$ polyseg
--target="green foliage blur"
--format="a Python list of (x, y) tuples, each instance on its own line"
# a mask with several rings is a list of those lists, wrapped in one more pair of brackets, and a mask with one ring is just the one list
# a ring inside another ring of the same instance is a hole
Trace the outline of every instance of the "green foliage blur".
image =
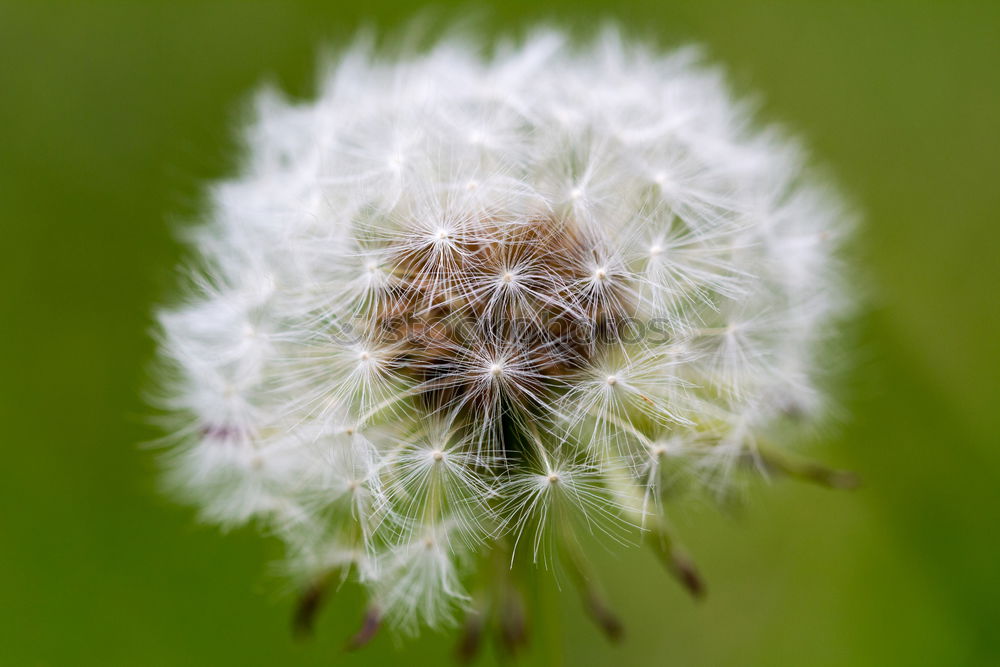
[[(865, 215), (854, 260), (870, 305), (850, 333), (853, 353), (838, 391), (843, 417), (810, 451), (816, 458), (858, 471), (866, 482), (857, 492), (833, 492), (786, 479), (754, 487), (747, 505), (735, 513), (701, 505), (682, 517), (680, 531), (710, 582), (706, 601), (690, 601), (647, 552), (596, 553), (604, 587), (627, 626), (624, 644), (611, 647), (587, 621), (568, 582), (541, 632), (555, 633), (526, 663), (584, 665), (1000, 665), (1000, 149), (1000, 3), (898, 1), (825, 3), (611, 0), (505, 1), (494, 6), (444, 7), (436, 16), (476, 14), (490, 31), (510, 30), (542, 18), (581, 27), (607, 16), (667, 46), (694, 40), (705, 44), (712, 59), (728, 66), (737, 90), (761, 92), (763, 118), (784, 122), (804, 139)], [(0, 592), (0, 665), (324, 665), (449, 664), (453, 638), (432, 634), (402, 643), (383, 635), (359, 654), (341, 651), (361, 619), (361, 595), (347, 585), (322, 615), (314, 642), (295, 642), (288, 628), (294, 594), (273, 570), (279, 546), (246, 530), (223, 536), (158, 492), (156, 452), (138, 445), (159, 435), (148, 419), (151, 310), (171, 294), (182, 249), (175, 235), (178, 223), (198, 219), (206, 182), (232, 173), (237, 157), (233, 128), (248, 93), (263, 80), (274, 80), (294, 96), (309, 96), (319, 48), (343, 43), (359, 25), (400, 26), (420, 7), (382, 0), (359, 3), (255, 1), (3, 2), (0, 6)]]

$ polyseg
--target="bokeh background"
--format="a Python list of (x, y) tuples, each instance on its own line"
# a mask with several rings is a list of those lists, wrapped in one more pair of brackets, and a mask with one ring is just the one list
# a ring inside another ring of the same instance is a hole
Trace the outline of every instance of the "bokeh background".
[[(489, 31), (512, 29), (542, 17), (581, 26), (608, 16), (666, 45), (695, 40), (729, 68), (737, 90), (762, 92), (763, 116), (800, 132), (866, 215), (855, 260), (870, 305), (851, 333), (854, 355), (839, 392), (845, 418), (812, 451), (819, 458), (860, 472), (866, 484), (856, 492), (833, 492), (782, 479), (752, 490), (752, 502), (737, 514), (699, 506), (681, 518), (682, 531), (710, 583), (709, 599), (694, 604), (642, 550), (596, 556), (607, 590), (626, 623), (627, 641), (613, 648), (590, 626), (569, 590), (559, 599), (555, 640), (570, 665), (1000, 665), (1000, 70), (1000, 2), (717, 2), (713, 0), (567, 0), (543, 6), (532, 0), (507, 0), (494, 6), (444, 7), (439, 16), (462, 16), (471, 8)], [(279, 546), (244, 530), (223, 536), (157, 492), (155, 454), (138, 444), (156, 436), (143, 398), (153, 346), (149, 334), (151, 307), (170, 293), (181, 248), (174, 235), (177, 223), (197, 216), (206, 182), (233, 172), (235, 157), (232, 128), (249, 90), (269, 78), (297, 97), (310, 95), (318, 48), (342, 43), (361, 24), (398, 27), (419, 7), (380, 0), (357, 3), (235, 1), (53, 2), (3, 0), (0, 11), (0, 663), (6, 665), (325, 665), (448, 664), (452, 639), (431, 634), (400, 646), (386, 635), (357, 655), (340, 651), (359, 621), (359, 595), (348, 587), (323, 615), (315, 642), (295, 643), (287, 629), (292, 596), (271, 567)], [(551, 651), (528, 656), (536, 665), (554, 661)]]

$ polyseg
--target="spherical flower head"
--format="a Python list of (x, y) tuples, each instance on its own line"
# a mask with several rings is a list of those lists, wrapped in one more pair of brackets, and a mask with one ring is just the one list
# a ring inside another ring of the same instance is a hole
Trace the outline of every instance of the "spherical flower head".
[[(721, 75), (690, 49), (663, 54), (608, 32), (577, 48), (557, 31), (539, 31), (484, 58), (468, 42), (447, 38), (428, 51), (383, 59), (360, 41), (324, 72), (315, 101), (294, 104), (269, 89), (260, 92), (246, 136), (246, 159), (238, 178), (214, 186), (208, 220), (193, 231), (201, 261), (186, 302), (161, 314), (167, 408), (180, 419), (171, 460), (172, 481), (212, 520), (228, 526), (253, 521), (288, 544), (287, 571), (306, 588), (296, 623), (306, 628), (328, 584), (350, 577), (366, 587), (371, 602), (355, 644), (368, 640), (382, 622), (405, 629), (501, 617), (507, 643), (522, 640), (524, 569), (560, 563), (584, 589), (588, 610), (612, 637), (619, 627), (587, 574), (582, 535), (617, 543), (647, 541), (692, 593), (702, 592), (701, 579), (668, 530), (666, 498), (680, 486), (727, 490), (740, 463), (841, 485), (848, 478), (783, 454), (791, 421), (810, 421), (822, 411), (823, 348), (845, 303), (835, 256), (850, 222), (835, 193), (810, 176), (799, 147), (774, 128), (757, 129), (746, 105), (733, 102)], [(491, 594), (499, 580), (507, 593)]]

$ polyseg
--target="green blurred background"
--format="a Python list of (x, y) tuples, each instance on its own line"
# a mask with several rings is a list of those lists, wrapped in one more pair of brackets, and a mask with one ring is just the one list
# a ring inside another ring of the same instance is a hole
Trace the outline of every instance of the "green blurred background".
[[(694, 604), (642, 550), (596, 556), (608, 591), (627, 624), (627, 641), (612, 648), (585, 620), (571, 591), (561, 597), (560, 639), (569, 665), (1000, 665), (1000, 406), (1000, 3), (844, 2), (826, 4), (568, 0), (543, 7), (527, 0), (509, 0), (479, 13), (492, 31), (551, 17), (580, 26), (606, 15), (668, 44), (694, 39), (730, 69), (736, 89), (763, 93), (765, 118), (783, 121), (804, 137), (865, 213), (857, 261), (872, 305), (856, 327), (853, 366), (842, 386), (843, 423), (815, 448), (817, 457), (859, 471), (867, 483), (857, 492), (831, 492), (786, 480), (754, 488), (752, 502), (735, 517), (701, 506), (683, 518), (683, 534), (711, 583), (708, 600)], [(169, 294), (180, 249), (172, 230), (199, 212), (203, 184), (234, 169), (233, 122), (249, 90), (268, 77), (296, 96), (309, 95), (318, 46), (341, 43), (360, 23), (398, 27), (417, 6), (374, 0), (347, 7), (334, 2), (0, 2), (0, 444), (0, 665), (155, 665), (392, 664), (442, 664), (451, 652), (450, 638), (430, 635), (399, 647), (386, 635), (358, 655), (339, 650), (359, 621), (359, 594), (348, 589), (323, 616), (316, 642), (294, 643), (287, 632), (291, 594), (269, 568), (279, 547), (244, 530), (224, 537), (157, 493), (155, 455), (136, 444), (155, 436), (142, 398), (153, 348), (149, 335), (151, 306)]]

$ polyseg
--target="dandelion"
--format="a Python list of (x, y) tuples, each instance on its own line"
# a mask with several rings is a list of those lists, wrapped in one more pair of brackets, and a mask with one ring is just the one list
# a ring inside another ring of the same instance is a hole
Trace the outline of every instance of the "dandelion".
[(466, 42), (447, 38), (425, 52), (385, 59), (360, 42), (324, 73), (316, 100), (291, 103), (270, 89), (260, 92), (246, 136), (246, 162), (238, 177), (214, 187), (208, 219), (191, 234), (201, 258), (185, 300), (160, 314), (164, 407), (176, 419), (169, 461), (171, 482), (212, 521), (228, 526), (252, 522), (287, 543), (287, 570), (304, 591), (294, 622), (306, 632), (328, 590), (348, 579), (364, 586), (370, 602), (352, 646), (364, 644), (384, 625), (411, 631), (463, 622), (463, 653), (471, 653), (489, 623), (512, 648), (525, 641), (525, 571), (543, 568), (568, 570), (592, 618), (613, 638), (622, 631), (587, 567), (587, 545), (647, 543), (692, 594), (703, 592), (703, 582), (670, 528), (669, 514), (685, 511), (678, 488), (721, 492), (739, 482), (738, 469), (776, 471), (843, 487), (850, 477), (786, 455), (792, 423), (815, 421), (823, 412), (824, 350), (847, 303), (836, 258), (851, 221), (835, 194), (812, 175), (798, 146), (774, 128), (757, 129), (746, 105), (733, 101), (721, 75), (690, 48), (662, 54), (609, 31), (578, 47), (557, 31), (540, 31), (482, 57)]

